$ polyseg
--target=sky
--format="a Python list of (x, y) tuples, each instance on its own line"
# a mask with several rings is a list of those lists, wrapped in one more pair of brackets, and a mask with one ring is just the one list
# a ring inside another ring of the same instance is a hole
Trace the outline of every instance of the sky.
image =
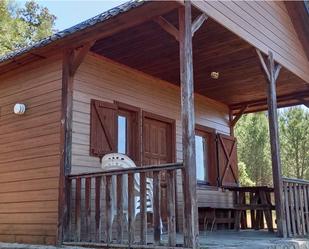
[[(114, 7), (126, 2), (126, 0), (65, 0), (36, 0), (40, 5), (48, 8), (52, 14), (54, 14), (57, 18), (55, 25), (55, 30), (60, 31), (75, 25), (107, 10)], [(15, 0), (18, 4), (23, 5), (27, 0)]]

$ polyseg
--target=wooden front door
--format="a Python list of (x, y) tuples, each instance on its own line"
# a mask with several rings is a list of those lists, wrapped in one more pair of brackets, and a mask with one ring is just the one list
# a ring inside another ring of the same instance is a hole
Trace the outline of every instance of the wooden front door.
[[(175, 121), (159, 116), (148, 113), (144, 113), (143, 116), (143, 165), (156, 165), (174, 162), (175, 148)], [(167, 193), (166, 188), (167, 185), (165, 172), (162, 172), (160, 176), (161, 194), (161, 199), (160, 203), (161, 209), (161, 215), (163, 223), (167, 223), (167, 201), (166, 197)]]

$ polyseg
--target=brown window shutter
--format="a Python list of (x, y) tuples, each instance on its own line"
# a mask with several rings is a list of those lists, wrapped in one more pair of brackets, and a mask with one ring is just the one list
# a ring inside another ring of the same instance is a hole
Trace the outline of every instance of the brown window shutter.
[(91, 100), (91, 120), (90, 143), (90, 155), (95, 156), (101, 157), (109, 153), (117, 152), (117, 105), (112, 103), (104, 102), (96, 100)]
[(237, 186), (238, 184), (238, 176), (237, 153), (237, 142), (235, 137), (221, 134), (217, 134), (217, 143), (218, 163), (218, 167), (219, 185), (222, 186)]

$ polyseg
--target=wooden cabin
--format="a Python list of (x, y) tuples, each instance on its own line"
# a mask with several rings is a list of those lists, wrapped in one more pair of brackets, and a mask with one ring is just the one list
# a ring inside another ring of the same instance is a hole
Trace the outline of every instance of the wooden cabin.
[[(277, 108), (309, 103), (309, 18), (304, 2), (253, 1), (233, 2), (209, 1), (134, 1), (122, 5), (19, 51), (3, 56), (0, 61), (0, 241), (43, 244), (97, 242), (108, 247), (125, 245), (148, 248), (150, 233), (156, 246), (162, 245), (161, 222), (167, 232), (166, 242), (170, 248), (177, 245), (176, 232), (183, 233), (182, 247), (198, 249), (199, 217), (204, 223), (203, 209), (221, 210), (229, 215), (228, 227), (240, 215), (235, 208), (235, 192), (228, 188), (238, 186), (237, 147), (232, 129), (242, 114), (265, 110), (269, 111), (277, 232), (281, 237), (308, 234), (308, 182), (282, 178), (276, 113)], [(128, 225), (120, 218), (124, 207), (117, 187), (117, 219), (111, 222), (111, 179), (115, 176), (120, 187), (124, 174), (128, 179)], [(137, 169), (103, 172), (101, 168), (101, 156), (118, 151), (127, 155), (137, 164)], [(133, 180), (135, 174), (140, 174), (141, 196), (140, 218), (137, 223), (133, 212), (134, 207)], [(146, 176), (152, 177), (154, 190), (154, 210), (151, 218), (145, 210)], [(14, 113), (15, 104), (25, 105), (25, 111)], [(297, 194), (301, 199), (296, 204)]]

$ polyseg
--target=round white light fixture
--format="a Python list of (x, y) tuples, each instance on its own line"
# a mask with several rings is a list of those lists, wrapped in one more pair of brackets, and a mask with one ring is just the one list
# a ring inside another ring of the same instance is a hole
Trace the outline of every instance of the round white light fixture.
[(14, 105), (14, 114), (21, 115), (23, 115), (25, 113), (26, 109), (26, 108), (25, 104), (17, 103)]
[(215, 71), (211, 72), (211, 75), (210, 75), (212, 79), (218, 79), (219, 77), (219, 72), (213, 72)]

